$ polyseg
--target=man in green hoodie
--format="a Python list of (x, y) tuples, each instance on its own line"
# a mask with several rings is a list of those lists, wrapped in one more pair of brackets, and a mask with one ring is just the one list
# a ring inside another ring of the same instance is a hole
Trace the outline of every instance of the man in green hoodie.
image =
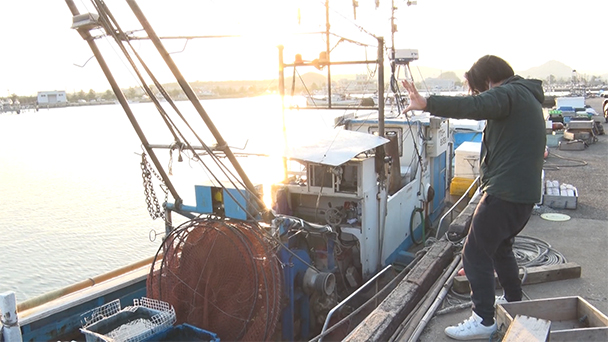
[(517, 263), (512, 248), (515, 236), (524, 228), (530, 217), (535, 203), (539, 203), (541, 196), (541, 177), (546, 143), (545, 122), (542, 110), (544, 95), (541, 81), (525, 79), (515, 75), (510, 65), (499, 57), (488, 55), (479, 59), (465, 74), (472, 95), (464, 97), (438, 96), (422, 97), (411, 82), (404, 81), (403, 85), (410, 95), (410, 104), (404, 111), (423, 110), (437, 116), (462, 119), (487, 120), (483, 135), (480, 162), (481, 190), (483, 194), (472, 218), (470, 229), (463, 247), (463, 263), (465, 272), (470, 284), (473, 305), (471, 317), (455, 326), (446, 327), (445, 333), (452, 338), (460, 340), (488, 338), (497, 330), (494, 320), (495, 306), (495, 271), (504, 290), (505, 299), (510, 302), (522, 300), (522, 292)]

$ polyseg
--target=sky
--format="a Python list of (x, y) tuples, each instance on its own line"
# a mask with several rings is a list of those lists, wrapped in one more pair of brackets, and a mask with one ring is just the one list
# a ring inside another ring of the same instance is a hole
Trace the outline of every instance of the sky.
[[(459, 0), (418, 0), (415, 5), (408, 6), (407, 1), (394, 0), (396, 32), (394, 42), (396, 49), (418, 49), (420, 58), (414, 64), (444, 70), (467, 70), (480, 56), (494, 54), (507, 60), (516, 71), (541, 65), (551, 60), (557, 60), (584, 74), (597, 75), (608, 73), (608, 61), (606, 47), (608, 1), (604, 0)], [(165, 41), (166, 47), (188, 81), (272, 79), (278, 76), (278, 44), (285, 45), (285, 62), (293, 61), (297, 52), (306, 60), (313, 60), (326, 47), (321, 35), (289, 35), (298, 32), (316, 32), (325, 30), (325, 0), (171, 0), (139, 0), (138, 4), (159, 36), (208, 35), (241, 35), (241, 38), (206, 39), (193, 41), (177, 40)], [(11, 94), (34, 95), (39, 91), (64, 90), (69, 92), (92, 89), (99, 92), (111, 89), (88, 45), (71, 26), (72, 16), (64, 0), (1, 0), (0, 5), (0, 34), (3, 44), (0, 54), (0, 98)], [(391, 1), (381, 0), (377, 9), (374, 0), (358, 0), (359, 6), (353, 11), (351, 0), (330, 0), (331, 31), (336, 33), (330, 41), (333, 47), (340, 36), (370, 47), (341, 42), (332, 52), (332, 61), (375, 58), (375, 36), (383, 36), (388, 47), (393, 44), (390, 31)], [(138, 85), (136, 77), (127, 67), (116, 44), (109, 38), (96, 39), (122, 88)], [(162, 67), (160, 58), (149, 42), (140, 40), (131, 43), (147, 60), (161, 82), (175, 82), (169, 71)], [(124, 0), (105, 0), (124, 31), (142, 29)], [(81, 13), (95, 11), (89, 0), (74, 0)]]

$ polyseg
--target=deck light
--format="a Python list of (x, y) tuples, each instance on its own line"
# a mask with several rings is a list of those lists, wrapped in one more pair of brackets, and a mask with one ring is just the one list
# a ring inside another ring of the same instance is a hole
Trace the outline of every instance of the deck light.
[(81, 14), (73, 16), (73, 23), (71, 27), (72, 29), (76, 29), (78, 30), (83, 29), (89, 31), (89, 30), (101, 27), (99, 20), (99, 15), (95, 13), (84, 13), (86, 14)]

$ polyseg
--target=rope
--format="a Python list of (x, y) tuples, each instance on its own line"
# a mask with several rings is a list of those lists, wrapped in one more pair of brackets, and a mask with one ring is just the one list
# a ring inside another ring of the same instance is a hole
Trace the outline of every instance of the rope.
[[(424, 242), (425, 238), (424, 228), (425, 222), (423, 210), (422, 208), (417, 208), (416, 206), (412, 212), (410, 218), (410, 235), (412, 242), (416, 245), (418, 245)], [(416, 213), (420, 213), (419, 214), (421, 220), (422, 230), (422, 235), (420, 240), (418, 242), (415, 238), (414, 233), (414, 228), (413, 226)]]
[[(9, 328), (12, 327), (19, 327), (19, 323), (18, 320), (13, 321), (15, 322), (10, 322), (7, 320), (0, 318), (0, 323), (2, 326), (3, 327)], [(1, 329), (2, 330), (0, 326), (0, 333), (2, 332)]]
[[(533, 267), (549, 265), (554, 265), (567, 263), (565, 256), (560, 252), (552, 248), (550, 244), (543, 240), (538, 238), (526, 236), (516, 236), (513, 246), (513, 251), (519, 268), (523, 270), (523, 275), (521, 280), (522, 285), (527, 277), (529, 267)], [(468, 308), (472, 305), (469, 295), (456, 293), (452, 288), (446, 297), (446, 306), (434, 314), (441, 315)], [(529, 300), (530, 298), (522, 289), (522, 294)]]
[(581, 160), (572, 158), (568, 158), (549, 152), (549, 156), (552, 156), (562, 160), (573, 162), (575, 164), (552, 164), (548, 163), (543, 166), (543, 169), (550, 170), (559, 170), (561, 166), (562, 167), (576, 167), (585, 166), (589, 164), (584, 160)]
[(558, 251), (552, 248), (550, 244), (540, 239), (526, 236), (515, 236), (515, 242), (513, 246), (513, 251), (519, 266), (528, 267), (562, 264), (567, 262), (566, 258)]

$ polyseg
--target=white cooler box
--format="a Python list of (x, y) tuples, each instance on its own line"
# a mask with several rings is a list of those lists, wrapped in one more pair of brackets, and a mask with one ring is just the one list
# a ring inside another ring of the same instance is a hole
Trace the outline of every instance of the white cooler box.
[(467, 141), (462, 143), (455, 151), (455, 158), (454, 177), (474, 179), (479, 175), (479, 169), (481, 149), (481, 142), (471, 142)]

